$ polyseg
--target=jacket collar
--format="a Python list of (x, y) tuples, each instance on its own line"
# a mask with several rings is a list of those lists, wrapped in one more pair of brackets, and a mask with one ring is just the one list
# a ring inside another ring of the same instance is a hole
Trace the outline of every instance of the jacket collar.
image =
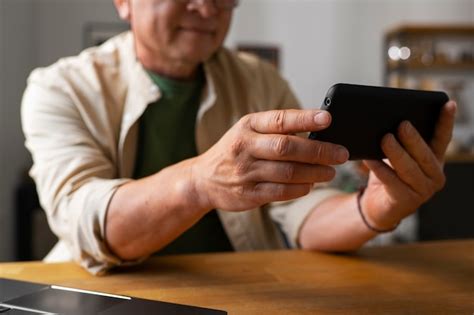
[[(128, 85), (128, 90), (124, 106), (119, 143), (120, 161), (120, 175), (127, 177), (131, 177), (133, 173), (135, 153), (128, 152), (124, 152), (124, 148), (132, 148), (136, 151), (136, 142), (138, 135), (138, 124), (139, 120), (149, 105), (159, 100), (162, 94), (159, 88), (151, 79), (142, 65), (138, 60), (135, 51), (133, 34), (129, 30), (124, 36), (124, 46), (121, 56), (125, 67), (124, 71)], [(210, 60), (204, 63), (204, 69), (206, 82), (197, 116), (197, 124), (201, 121), (203, 117), (216, 103), (216, 94), (214, 81), (212, 75), (212, 59), (215, 57), (211, 57)], [(196, 132), (196, 141), (198, 148), (202, 153), (202, 145), (201, 145)], [(132, 146), (126, 145), (127, 141), (132, 141)]]

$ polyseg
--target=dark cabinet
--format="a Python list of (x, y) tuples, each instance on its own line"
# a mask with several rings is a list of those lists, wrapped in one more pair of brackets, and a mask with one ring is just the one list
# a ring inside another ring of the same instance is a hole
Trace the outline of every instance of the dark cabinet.
[(423, 205), (419, 211), (419, 240), (436, 240), (449, 239), (474, 238), (474, 161), (462, 161), (460, 162), (450, 162), (446, 164), (445, 169), (447, 180), (445, 188), (433, 197), (430, 201)]

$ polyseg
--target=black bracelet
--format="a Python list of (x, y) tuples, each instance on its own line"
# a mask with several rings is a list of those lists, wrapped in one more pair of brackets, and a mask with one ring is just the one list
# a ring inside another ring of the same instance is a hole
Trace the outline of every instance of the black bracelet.
[(394, 231), (398, 226), (400, 224), (398, 223), (392, 227), (393, 228), (383, 230), (381, 229), (376, 228), (370, 225), (363, 213), (360, 201), (362, 196), (364, 192), (366, 187), (365, 186), (360, 188), (358, 193), (357, 196), (357, 207), (361, 217), (363, 221), (367, 228), (375, 232), (380, 233), (386, 233)]

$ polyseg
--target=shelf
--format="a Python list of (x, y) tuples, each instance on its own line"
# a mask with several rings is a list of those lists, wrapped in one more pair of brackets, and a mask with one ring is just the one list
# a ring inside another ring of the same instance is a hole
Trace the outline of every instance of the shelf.
[(394, 28), (386, 33), (386, 38), (390, 39), (408, 36), (442, 36), (446, 35), (458, 37), (474, 36), (474, 24), (444, 25), (412, 25), (408, 24), (398, 27)]
[(420, 62), (414, 61), (400, 61), (396, 62), (388, 62), (388, 71), (412, 70), (443, 71), (474, 71), (474, 62), (459, 62), (455, 63), (443, 62), (435, 62), (431, 64), (427, 65)]
[[(390, 52), (389, 47), (395, 42), (395, 47), (402, 46), (408, 47), (408, 60), (404, 60), (391, 57), (394, 59), (386, 59), (386, 71), (405, 71), (409, 70), (444, 71), (470, 71), (474, 73), (474, 32), (474, 24), (446, 25), (418, 25), (409, 24), (400, 26), (389, 31), (385, 35), (385, 40), (384, 53)], [(421, 61), (422, 56), (428, 57), (430, 63), (425, 63)], [(456, 44), (459, 45), (456, 49)]]
[[(445, 92), (453, 99), (458, 100), (459, 111), (471, 130), (474, 123), (474, 118), (470, 106), (474, 106), (471, 94), (473, 90), (472, 85), (474, 78), (474, 23), (468, 24), (455, 24), (451, 25), (435, 24), (405, 24), (392, 29), (385, 33), (382, 55), (384, 59), (384, 84), (393, 87), (427, 90), (441, 90)], [(460, 153), (448, 155), (446, 160), (450, 163), (474, 163), (474, 145), (470, 142), (464, 142), (472, 136), (463, 130), (461, 134), (456, 135), (459, 139), (463, 139), (460, 144), (470, 153)]]
[(455, 163), (470, 162), (474, 162), (474, 153), (456, 153), (454, 154), (448, 154), (446, 157), (446, 162), (449, 163)]

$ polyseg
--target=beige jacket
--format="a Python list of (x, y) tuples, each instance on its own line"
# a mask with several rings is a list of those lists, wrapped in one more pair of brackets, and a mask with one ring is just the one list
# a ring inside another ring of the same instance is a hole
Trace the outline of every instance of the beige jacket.
[[(160, 98), (160, 91), (150, 79), (136, 58), (133, 46), (133, 37), (131, 33), (125, 33), (112, 39), (99, 47), (86, 50), (76, 57), (65, 58), (46, 68), (37, 69), (30, 75), (22, 104), (22, 122), (27, 147), (31, 152), (34, 164), (30, 172), (36, 183), (41, 203), (47, 214), (51, 228), (60, 240), (59, 250), (50, 256), (51, 260), (75, 260), (92, 273), (99, 274), (114, 266), (125, 263), (108, 250), (104, 242), (104, 230), (107, 207), (116, 189), (130, 180), (134, 168), (138, 131), (138, 122), (146, 107)], [(281, 108), (295, 108), (299, 106), (288, 85), (271, 66), (249, 55), (237, 55), (225, 49), (220, 49), (204, 66), (207, 83), (198, 114), (196, 128), (196, 141), (199, 154), (206, 151), (241, 117), (248, 113)], [(220, 218), (234, 248), (239, 251), (248, 250), (285, 248), (284, 234), (291, 248), (297, 246), (298, 232), (304, 220), (312, 208), (324, 199), (339, 192), (327, 189), (317, 189), (307, 196), (291, 202), (286, 202), (238, 213), (218, 211)]]

